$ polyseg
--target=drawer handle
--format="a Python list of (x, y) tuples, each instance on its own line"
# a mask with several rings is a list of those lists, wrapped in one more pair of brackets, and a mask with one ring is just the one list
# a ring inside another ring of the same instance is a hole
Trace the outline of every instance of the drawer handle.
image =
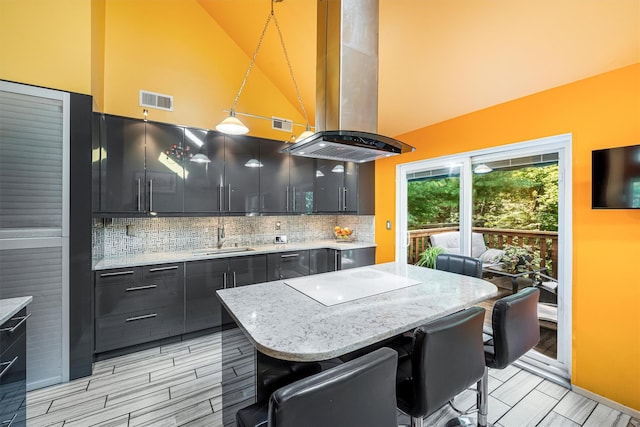
[(127, 270), (129, 271), (116, 272), (108, 273), (104, 273), (100, 274), (100, 277), (104, 277), (115, 276), (125, 275), (134, 274), (134, 271), (132, 270)]
[(16, 418), (18, 414), (19, 413), (15, 413), (11, 419), (9, 420), (2, 421), (1, 420), (0, 425), (6, 425), (6, 427), (11, 427), (11, 426)]
[(178, 267), (177, 265), (175, 266), (161, 267), (153, 268), (149, 269), (149, 272), (157, 272), (161, 271), (174, 270), (178, 269)]
[(10, 328), (4, 328), (0, 329), (0, 332), (5, 332), (12, 333), (24, 323), (30, 317), (32, 313), (29, 313), (25, 316), (12, 318), (11, 320), (16, 320), (20, 319), (20, 320), (17, 324)]
[(156, 313), (152, 313), (152, 314), (137, 316), (131, 317), (126, 319), (126, 322), (130, 322), (142, 320), (152, 318), (158, 317)]
[(134, 287), (126, 288), (126, 292), (130, 292), (135, 291), (152, 289), (157, 288), (157, 285), (153, 284), (154, 285), (150, 285)]
[(281, 258), (286, 258), (299, 257), (299, 254), (288, 254), (284, 255), (281, 255)]
[(17, 360), (19, 356), (15, 356), (11, 361), (0, 363), (0, 366), (5, 366), (1, 372), (0, 373), (0, 378), (6, 373)]

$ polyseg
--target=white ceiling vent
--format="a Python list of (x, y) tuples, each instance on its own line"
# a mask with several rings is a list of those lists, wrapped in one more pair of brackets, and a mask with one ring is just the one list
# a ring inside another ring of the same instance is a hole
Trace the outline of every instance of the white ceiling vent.
[(173, 96), (156, 93), (142, 90), (140, 90), (140, 106), (158, 109), (169, 111), (173, 111)]
[(293, 123), (291, 120), (276, 117), (272, 117), (272, 129), (277, 130), (285, 131), (287, 132), (291, 132)]

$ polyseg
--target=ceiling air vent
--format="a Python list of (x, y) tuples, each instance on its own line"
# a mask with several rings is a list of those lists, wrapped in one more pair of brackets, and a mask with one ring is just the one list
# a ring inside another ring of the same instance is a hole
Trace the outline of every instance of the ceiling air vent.
[(158, 109), (169, 111), (173, 111), (173, 96), (167, 95), (146, 91), (140, 90), (140, 106)]
[(293, 121), (285, 119), (276, 117), (272, 117), (272, 129), (289, 132), (293, 131), (292, 130)]

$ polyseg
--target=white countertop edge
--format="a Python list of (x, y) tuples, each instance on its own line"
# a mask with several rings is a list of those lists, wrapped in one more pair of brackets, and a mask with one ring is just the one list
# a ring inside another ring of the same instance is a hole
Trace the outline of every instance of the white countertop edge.
[(132, 267), (177, 262), (182, 262), (256, 255), (278, 252), (283, 252), (323, 248), (341, 250), (356, 249), (376, 247), (376, 243), (354, 242), (348, 243), (329, 240), (301, 243), (275, 244), (250, 246), (253, 250), (242, 252), (233, 252), (220, 254), (194, 255), (193, 252), (201, 251), (205, 248), (195, 248), (191, 250), (184, 251), (153, 253), (143, 253), (129, 257), (107, 258), (96, 263), (93, 267), (94, 272), (107, 269)]
[(4, 299), (0, 299), (0, 324), (3, 324), (22, 309), (32, 302), (33, 298), (32, 296), (28, 296), (24, 297), (21, 297)]

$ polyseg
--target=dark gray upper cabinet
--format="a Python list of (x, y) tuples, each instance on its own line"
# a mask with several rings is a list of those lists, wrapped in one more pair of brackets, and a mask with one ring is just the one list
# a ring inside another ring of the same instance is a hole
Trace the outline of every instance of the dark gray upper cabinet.
[(296, 213), (312, 213), (314, 208), (314, 182), (315, 176), (314, 159), (300, 156), (294, 156), (288, 155), (290, 160), (289, 167), (290, 196), (291, 204), (291, 212)]
[[(207, 214), (222, 211), (221, 200), (219, 196), (220, 186), (223, 181), (224, 173), (224, 136), (216, 132), (192, 128), (185, 128), (185, 146), (189, 148), (190, 156), (189, 160), (184, 162), (185, 175), (184, 206), (184, 213), (200, 213)], [(194, 162), (203, 156), (207, 158), (209, 162)]]
[(144, 124), (146, 129), (145, 142), (146, 147), (145, 168), (145, 188), (147, 199), (146, 209), (150, 212), (167, 213), (183, 213), (184, 175), (185, 158), (189, 157), (190, 147), (184, 145), (184, 128), (178, 126), (148, 122)]
[(260, 161), (263, 166), (259, 168), (260, 184), (260, 211), (267, 213), (285, 213), (290, 211), (292, 204), (290, 200), (291, 196), (289, 181), (289, 172), (290, 156), (279, 152), (289, 144), (279, 141), (265, 139), (260, 141)]
[(249, 213), (258, 213), (260, 206), (259, 181), (260, 147), (260, 139), (246, 136), (227, 136), (225, 138), (225, 160), (224, 179), (220, 193), (222, 197), (224, 212), (242, 214)]
[(357, 167), (354, 163), (331, 160), (317, 159), (316, 162), (315, 185), (315, 193), (316, 197), (315, 208), (315, 212), (324, 213), (342, 212), (347, 213), (357, 212)]
[(143, 121), (100, 114), (99, 121), (99, 128), (101, 145), (100, 156), (100, 211), (104, 212), (125, 213), (137, 213), (144, 212), (146, 204), (145, 189), (145, 125)]

